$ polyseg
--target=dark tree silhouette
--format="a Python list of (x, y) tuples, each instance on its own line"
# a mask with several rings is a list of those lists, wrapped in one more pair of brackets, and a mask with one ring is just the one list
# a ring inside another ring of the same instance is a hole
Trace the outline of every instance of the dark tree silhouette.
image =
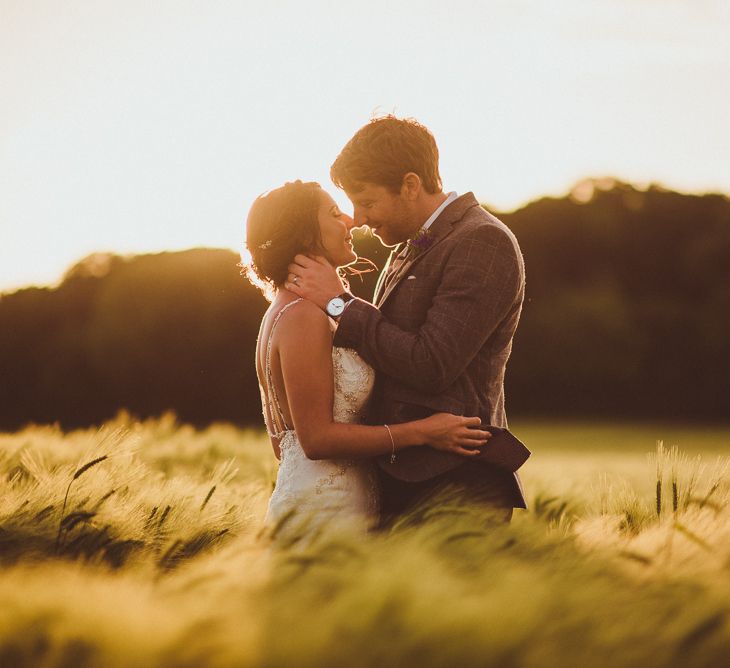
[[(721, 195), (688, 196), (654, 187), (644, 191), (616, 181), (597, 180), (580, 183), (569, 198), (543, 198), (511, 213), (497, 213), (516, 233), (526, 258), (527, 297), (507, 376), (508, 407), (511, 415), (650, 417), (726, 420), (730, 412), (730, 357), (727, 353), (730, 327), (730, 199)], [(261, 415), (254, 362), (255, 341), (267, 301), (240, 275), (238, 254), (222, 249), (196, 249), (183, 252), (125, 257), (95, 254), (71, 268), (58, 288), (31, 288), (0, 296), (0, 429), (12, 430), (31, 422), (58, 422), (67, 428), (99, 423), (123, 408), (142, 418), (173, 409), (182, 420), (201, 426), (220, 420), (261, 425)], [(358, 252), (382, 267), (388, 253), (374, 237), (356, 234)], [(366, 299), (372, 294), (377, 274), (350, 278), (352, 291)]]

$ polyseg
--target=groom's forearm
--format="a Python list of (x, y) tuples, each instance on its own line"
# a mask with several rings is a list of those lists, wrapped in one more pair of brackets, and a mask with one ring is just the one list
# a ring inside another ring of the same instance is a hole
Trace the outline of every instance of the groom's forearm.
[(442, 362), (443, 356), (436, 350), (430, 348), (417, 334), (406, 332), (388, 321), (375, 306), (363, 300), (354, 299), (340, 318), (333, 345), (355, 349), (377, 371), (395, 378), (405, 385), (421, 391), (439, 393), (452, 382), (449, 365)]

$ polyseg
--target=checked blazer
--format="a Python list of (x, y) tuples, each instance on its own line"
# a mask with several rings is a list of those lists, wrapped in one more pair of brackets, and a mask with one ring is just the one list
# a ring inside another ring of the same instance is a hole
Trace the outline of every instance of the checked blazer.
[[(523, 302), (525, 285), (524, 261), (515, 236), (501, 221), (483, 209), (472, 193), (464, 194), (448, 205), (430, 227), (430, 244), (397, 260), (398, 269), (379, 281), (373, 304), (355, 297), (339, 320), (333, 345), (355, 349), (376, 371), (376, 380), (367, 421), (372, 424), (399, 423), (441, 412), (480, 417), (483, 424), (507, 428), (504, 401), (504, 376)], [(400, 451), (396, 463), (390, 464), (388, 456), (378, 457), (378, 464), (388, 474), (405, 481), (423, 481), (464, 464), (464, 457), (426, 447), (413, 447)], [(527, 507), (518, 474), (514, 473), (515, 507)], [(391, 255), (391, 262), (401, 248), (396, 248)], [(479, 467), (478, 457), (469, 463)]]

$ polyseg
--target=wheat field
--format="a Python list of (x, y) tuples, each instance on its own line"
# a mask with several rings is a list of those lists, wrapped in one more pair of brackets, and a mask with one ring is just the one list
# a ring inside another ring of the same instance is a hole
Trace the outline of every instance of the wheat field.
[(517, 512), (510, 526), (487, 530), (475, 510), (450, 503), (428, 506), (387, 533), (325, 532), (306, 542), (293, 535), (275, 541), (261, 526), (277, 465), (263, 434), (218, 424), (202, 431), (178, 424), (172, 414), (140, 423), (123, 413), (100, 428), (65, 433), (55, 427), (33, 427), (0, 437), (0, 666), (357, 666), (721, 666), (730, 663), (730, 468), (727, 457), (730, 428), (525, 422), (511, 427), (534, 451), (522, 474), (531, 509)]

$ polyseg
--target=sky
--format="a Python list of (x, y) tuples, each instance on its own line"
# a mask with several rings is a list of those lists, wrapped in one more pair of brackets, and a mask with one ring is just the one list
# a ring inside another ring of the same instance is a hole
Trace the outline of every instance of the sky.
[(136, 253), (199, 247), (243, 248), (247, 210), (256, 195), (294, 179), (318, 180), (348, 212), (348, 201), (329, 181), (329, 166), (352, 134), (376, 113), (415, 117), (431, 129), (439, 145), (444, 188), (462, 193), (470, 191), (495, 211), (512, 210), (542, 195), (565, 195), (582, 178), (612, 176), (638, 184), (658, 183), (685, 192), (730, 191), (730, 2), (723, 0), (565, 0), (443, 1), (297, 2), (98, 0), (0, 0), (0, 292), (34, 284), (57, 284), (71, 265), (92, 252)]

